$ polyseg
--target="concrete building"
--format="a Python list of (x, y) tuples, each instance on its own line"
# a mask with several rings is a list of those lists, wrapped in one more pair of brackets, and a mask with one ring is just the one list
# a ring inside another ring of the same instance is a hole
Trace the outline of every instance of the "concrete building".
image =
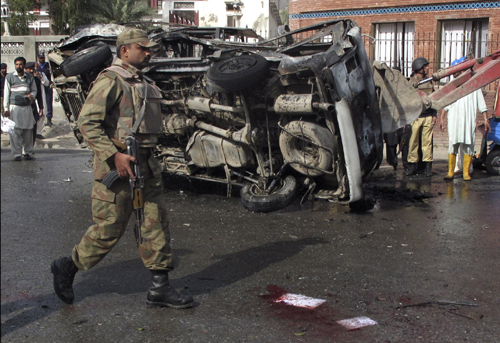
[(218, 0), (171, 0), (169, 1), (163, 1), (163, 10), (164, 22), (209, 27), (234, 27), (254, 29), (257, 33), (264, 38), (270, 38), (276, 36), (278, 26), (283, 24), (279, 12), (288, 6), (288, 0), (232, 0), (228, 1)]

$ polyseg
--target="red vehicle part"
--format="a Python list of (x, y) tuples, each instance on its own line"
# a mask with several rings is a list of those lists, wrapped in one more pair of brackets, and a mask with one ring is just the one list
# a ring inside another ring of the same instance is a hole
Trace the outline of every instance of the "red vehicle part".
[(436, 81), (440, 79), (454, 74), (458, 72), (465, 72), (437, 91), (428, 96), (421, 94), (425, 106), (430, 107), (434, 109), (439, 110), (478, 89), (500, 78), (500, 49), (490, 55), (461, 63), (434, 73), (432, 79)]

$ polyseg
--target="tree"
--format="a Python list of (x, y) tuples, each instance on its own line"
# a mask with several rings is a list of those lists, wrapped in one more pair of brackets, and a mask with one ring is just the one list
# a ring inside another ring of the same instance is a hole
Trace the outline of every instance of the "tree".
[(117, 23), (115, 24), (139, 21), (145, 16), (149, 16), (153, 14), (153, 10), (143, 3), (135, 0), (92, 0), (95, 10), (94, 22), (103, 24), (110, 23)]
[(29, 35), (29, 25), (37, 20), (36, 16), (31, 12), (35, 9), (39, 9), (41, 4), (34, 0), (8, 0), (11, 15), (9, 19), (9, 27), (11, 35)]
[(286, 8), (280, 11), (280, 17), (282, 21), (283, 25), (288, 25), (289, 23), (289, 9), (287, 6)]
[(93, 21), (93, 8), (92, 0), (46, 0), (49, 10), (49, 20), (50, 34), (70, 34), (73, 29), (79, 26), (89, 24)]

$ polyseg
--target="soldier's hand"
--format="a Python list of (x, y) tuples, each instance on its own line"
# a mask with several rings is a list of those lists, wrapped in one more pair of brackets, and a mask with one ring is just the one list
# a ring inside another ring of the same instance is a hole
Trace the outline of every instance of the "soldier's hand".
[(135, 180), (135, 177), (132, 171), (130, 163), (135, 163), (135, 158), (132, 156), (123, 153), (117, 152), (114, 159), (115, 161), (115, 166), (117, 171), (120, 178), (130, 178), (134, 180)]

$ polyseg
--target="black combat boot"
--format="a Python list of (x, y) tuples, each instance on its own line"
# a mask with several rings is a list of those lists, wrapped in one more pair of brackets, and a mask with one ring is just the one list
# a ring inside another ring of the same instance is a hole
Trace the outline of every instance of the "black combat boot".
[(71, 256), (65, 257), (54, 260), (51, 264), (51, 271), (54, 275), (54, 289), (58, 297), (64, 302), (69, 304), (73, 303), (74, 297), (73, 287), (73, 283), (75, 275), (78, 270), (77, 266), (75, 265)]
[(168, 278), (168, 271), (162, 270), (151, 270), (152, 275), (151, 284), (147, 295), (147, 299), (146, 303), (147, 307), (170, 307), (176, 309), (181, 309), (191, 307), (193, 304), (193, 297), (186, 295), (182, 295), (177, 292), (170, 286)]
[(432, 175), (432, 162), (425, 162), (425, 168), (424, 175), (427, 177), (431, 177)]
[(415, 163), (408, 163), (406, 169), (406, 176), (411, 176), (416, 174), (417, 164)]

